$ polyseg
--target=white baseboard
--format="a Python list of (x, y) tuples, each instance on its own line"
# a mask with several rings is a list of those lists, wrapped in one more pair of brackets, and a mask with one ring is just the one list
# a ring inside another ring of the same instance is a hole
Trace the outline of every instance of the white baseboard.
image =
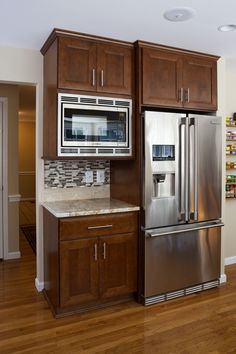
[(35, 201), (35, 197), (24, 198), (22, 196), (20, 201)]
[(228, 257), (224, 259), (224, 265), (228, 265), (235, 264), (236, 262), (236, 256), (231, 256), (233, 257)]
[(41, 292), (44, 288), (44, 282), (40, 282), (37, 277), (36, 279), (35, 277), (35, 286), (38, 292)]
[(21, 258), (21, 252), (19, 251), (17, 252), (8, 252), (6, 257), (4, 259), (8, 260), (12, 259), (16, 259)]
[(220, 279), (219, 277), (220, 284), (225, 283), (227, 282), (227, 278), (226, 274), (221, 274)]

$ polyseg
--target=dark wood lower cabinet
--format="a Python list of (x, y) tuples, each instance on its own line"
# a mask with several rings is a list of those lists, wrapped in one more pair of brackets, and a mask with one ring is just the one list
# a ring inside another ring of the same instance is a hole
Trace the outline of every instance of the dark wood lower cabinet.
[(60, 275), (61, 273), (60, 282), (60, 303), (61, 307), (66, 307), (97, 300), (99, 298), (98, 275), (98, 269), (99, 271), (98, 263), (95, 252), (97, 245), (97, 239), (79, 239), (81, 240), (67, 241), (62, 241), (60, 244)]
[(131, 293), (137, 290), (137, 270), (136, 272), (137, 264), (137, 244), (136, 246), (137, 239), (134, 234), (130, 233), (131, 234), (125, 234), (101, 237), (99, 242), (102, 253), (100, 265), (100, 294), (101, 298), (106, 299), (125, 294)]
[[(68, 218), (59, 219), (55, 217), (48, 211), (44, 208), (44, 262), (45, 286), (44, 293), (56, 317), (76, 312), (80, 312), (94, 308), (107, 306), (113, 303), (122, 302), (132, 298), (137, 289), (137, 220), (138, 216), (137, 212), (110, 214), (99, 216)], [(50, 268), (52, 258), (54, 260), (53, 273)]]

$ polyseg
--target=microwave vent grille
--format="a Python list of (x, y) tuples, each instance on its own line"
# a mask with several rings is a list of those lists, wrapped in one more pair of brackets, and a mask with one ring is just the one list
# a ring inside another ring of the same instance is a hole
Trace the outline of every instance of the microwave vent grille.
[(98, 104), (105, 105), (114, 105), (114, 101), (113, 100), (103, 99), (98, 99)]
[(78, 149), (74, 148), (61, 148), (61, 153), (70, 153), (77, 154), (78, 153)]
[(61, 96), (61, 101), (64, 102), (69, 102), (78, 103), (78, 97), (70, 96)]
[(130, 102), (128, 101), (122, 101), (118, 100), (120, 101), (115, 101), (115, 105), (118, 106), (123, 106), (130, 107)]
[(115, 153), (118, 154), (130, 154), (130, 150), (128, 149), (115, 149)]
[(106, 149), (99, 148), (98, 151), (99, 154), (108, 154), (108, 153), (112, 154), (113, 153), (113, 149), (106, 148)]
[(80, 97), (80, 103), (97, 104), (96, 103), (96, 98), (84, 97)]
[(92, 149), (88, 148), (80, 148), (80, 153), (93, 154), (97, 153), (96, 152), (96, 148), (90, 148)]

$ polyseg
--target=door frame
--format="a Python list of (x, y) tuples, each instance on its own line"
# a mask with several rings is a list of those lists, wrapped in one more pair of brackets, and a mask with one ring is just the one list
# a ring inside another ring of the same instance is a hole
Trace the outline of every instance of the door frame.
[(3, 211), (3, 221), (2, 225), (3, 241), (3, 259), (7, 259), (8, 257), (8, 118), (8, 98), (6, 97), (0, 97), (0, 102), (2, 103), (3, 107), (3, 123), (2, 121), (3, 126), (2, 147), (2, 162), (3, 171), (2, 169), (3, 187), (3, 199), (2, 203), (3, 203), (2, 207)]

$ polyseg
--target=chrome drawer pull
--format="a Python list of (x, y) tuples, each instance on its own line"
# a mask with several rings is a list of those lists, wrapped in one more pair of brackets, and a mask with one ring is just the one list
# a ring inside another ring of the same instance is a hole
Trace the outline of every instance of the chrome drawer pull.
[(111, 228), (114, 226), (111, 224), (107, 225), (95, 226), (91, 226), (87, 227), (88, 230), (97, 229)]

